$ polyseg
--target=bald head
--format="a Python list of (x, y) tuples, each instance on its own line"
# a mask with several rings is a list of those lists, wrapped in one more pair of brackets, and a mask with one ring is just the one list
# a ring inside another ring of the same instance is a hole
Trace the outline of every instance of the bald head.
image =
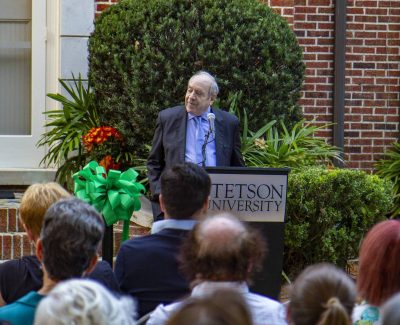
[(202, 252), (208, 253), (209, 249), (223, 250), (227, 249), (227, 246), (232, 247), (240, 245), (241, 236), (246, 234), (246, 229), (243, 223), (242, 223), (237, 219), (226, 213), (207, 219), (199, 225), (198, 236), (199, 247)]
[(248, 229), (246, 225), (231, 215), (224, 213), (223, 214), (208, 218), (201, 222), (197, 225), (184, 244), (181, 256), (182, 268), (190, 280), (233, 281), (247, 281), (254, 270), (260, 267), (266, 251), (266, 245), (260, 234), (254, 230)]

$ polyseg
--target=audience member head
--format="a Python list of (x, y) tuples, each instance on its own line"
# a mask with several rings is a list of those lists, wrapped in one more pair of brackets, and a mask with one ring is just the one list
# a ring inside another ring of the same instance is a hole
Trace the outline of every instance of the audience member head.
[(308, 267), (298, 276), (292, 288), (288, 310), (288, 320), (290, 325), (328, 325), (332, 324), (339, 325), (347, 325), (351, 324), (351, 315), (356, 299), (356, 289), (352, 279), (342, 270), (330, 264), (317, 264)]
[(37, 255), (44, 265), (47, 276), (54, 281), (59, 281), (74, 277), (81, 277), (84, 273), (95, 265), (97, 258), (97, 251), (101, 242), (102, 237), (104, 230), (104, 223), (102, 218), (98, 212), (90, 205), (76, 198), (55, 202), (46, 212), (40, 238), (37, 244)]
[(198, 116), (202, 114), (207, 111), (208, 107), (212, 105), (217, 96), (219, 91), (217, 83), (214, 77), (209, 73), (205, 71), (199, 71), (189, 79), (187, 90), (185, 96), (185, 103), (186, 111), (195, 115)]
[(36, 241), (39, 237), (43, 222), (44, 216), (47, 210), (52, 204), (61, 199), (71, 197), (71, 194), (58, 184), (54, 182), (39, 184), (33, 184), (27, 188), (21, 200), (19, 211), (20, 218), (31, 240)]
[(266, 244), (259, 232), (249, 228), (243, 223), (233, 216), (223, 212), (222, 214), (207, 218), (201, 222), (197, 224), (184, 243), (182, 248), (181, 257), (182, 269), (191, 281), (195, 280), (222, 281), (249, 281), (253, 272), (261, 269), (263, 259), (266, 252)]
[(400, 293), (398, 293), (385, 302), (381, 310), (382, 314), (381, 324), (384, 325), (399, 325), (400, 323)]
[(209, 176), (205, 170), (201, 167), (192, 163), (184, 163), (182, 164), (178, 164), (164, 171), (161, 176), (161, 184), (160, 205), (167, 218), (182, 219), (187, 219), (206, 212), (208, 205), (208, 198), (210, 193), (211, 181)]
[(359, 257), (359, 266), (357, 280), (357, 286), (359, 295), (371, 305), (379, 306), (395, 293), (400, 292), (400, 283), (399, 279), (400, 269), (400, 220), (387, 220), (377, 224), (368, 232), (361, 245)]
[(135, 306), (131, 298), (125, 297), (117, 298), (110, 293), (107, 289), (100, 284), (91, 280), (81, 279), (75, 279), (62, 282), (55, 287), (40, 303), (36, 311), (34, 324), (41, 325), (67, 325), (71, 324), (78, 325), (126, 325), (135, 324), (134, 320), (135, 314)]
[(199, 298), (190, 298), (184, 302), (181, 308), (171, 316), (166, 325), (240, 325), (251, 325), (252, 321), (250, 313), (246, 304), (241, 294), (234, 290), (228, 289), (220, 289), (215, 291), (214, 291), (212, 295)]

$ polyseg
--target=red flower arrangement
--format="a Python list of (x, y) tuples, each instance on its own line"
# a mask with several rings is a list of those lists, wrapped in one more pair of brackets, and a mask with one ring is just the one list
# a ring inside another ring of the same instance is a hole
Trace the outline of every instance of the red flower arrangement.
[(89, 130), (87, 134), (82, 137), (82, 141), (86, 150), (88, 155), (91, 159), (96, 161), (108, 171), (110, 169), (114, 169), (118, 170), (120, 168), (120, 164), (117, 160), (117, 158), (120, 153), (121, 145), (123, 144), (123, 140), (121, 135), (115, 128), (108, 126), (102, 126), (100, 127), (95, 127)]

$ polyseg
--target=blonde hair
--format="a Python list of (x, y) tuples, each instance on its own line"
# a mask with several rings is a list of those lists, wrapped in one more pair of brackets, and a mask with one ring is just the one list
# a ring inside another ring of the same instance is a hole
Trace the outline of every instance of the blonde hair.
[(56, 182), (48, 182), (50, 183), (34, 184), (28, 187), (23, 196), (20, 205), (19, 212), (20, 220), (24, 223), (26, 230), (29, 230), (34, 238), (38, 238), (41, 230), (45, 213), (52, 204), (63, 198), (68, 198), (72, 195)]

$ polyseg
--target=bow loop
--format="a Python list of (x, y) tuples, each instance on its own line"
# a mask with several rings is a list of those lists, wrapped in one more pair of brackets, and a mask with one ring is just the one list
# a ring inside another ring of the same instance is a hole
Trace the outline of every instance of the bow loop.
[(140, 197), (145, 191), (144, 186), (136, 181), (138, 174), (132, 167), (123, 173), (117, 170), (109, 170), (108, 175), (102, 166), (99, 166), (97, 162), (91, 161), (80, 171), (73, 175), (75, 196), (94, 206), (103, 216), (106, 224), (109, 226), (120, 220), (124, 221), (122, 240), (126, 240), (129, 236), (129, 222), (133, 211), (137, 211), (141, 209)]

